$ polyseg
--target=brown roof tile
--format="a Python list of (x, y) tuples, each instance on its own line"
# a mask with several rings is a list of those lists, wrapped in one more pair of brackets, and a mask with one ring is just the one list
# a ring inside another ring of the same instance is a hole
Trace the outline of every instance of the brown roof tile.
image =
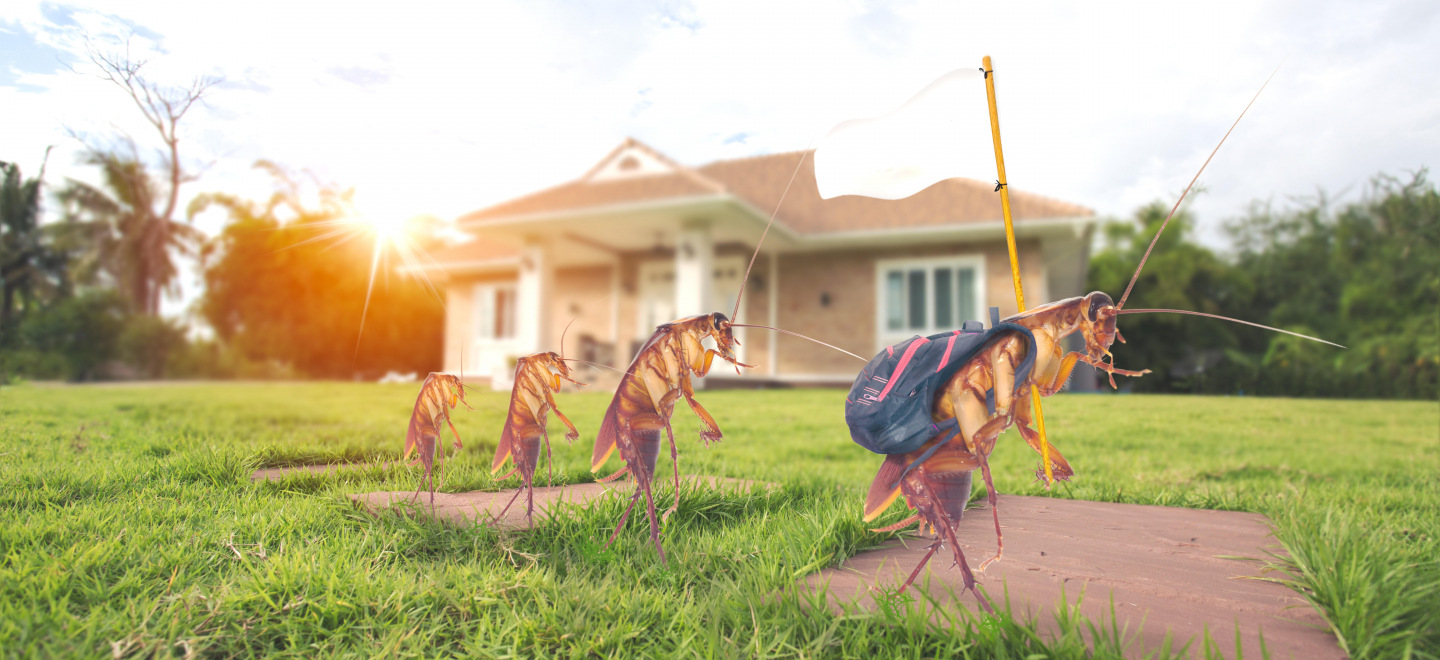
[(715, 190), (705, 187), (686, 177), (670, 174), (599, 182), (573, 181), (466, 214), (459, 222), (468, 222), (534, 214), (572, 210), (626, 203), (715, 194)]
[(466, 243), (448, 246), (438, 250), (430, 255), (431, 261), (426, 264), (434, 266), (441, 266), (491, 261), (518, 257), (518, 252), (512, 248), (482, 240), (473, 240)]
[[(856, 196), (844, 196), (825, 200), (820, 198), (814, 174), (813, 157), (806, 157), (792, 187), (785, 195), (777, 217), (798, 233), (807, 234), (947, 225), (994, 221), (1002, 218), (1000, 197), (993, 184), (969, 179), (951, 179), (935, 184), (912, 196), (901, 200), (885, 200)], [(811, 156), (814, 152), (790, 152), (735, 160), (719, 161), (698, 168), (699, 173), (724, 184), (731, 193), (746, 200), (764, 213), (773, 211), (802, 156)], [(1012, 189), (1010, 193), (1012, 216), (1017, 221), (1042, 218), (1088, 216), (1094, 213), (1088, 208)]]
[[(691, 170), (681, 168), (677, 173), (591, 182), (582, 178), (462, 216), (461, 223), (534, 214), (564, 212), (619, 204), (728, 193), (746, 202), (762, 213), (769, 214), (785, 194), (776, 220), (800, 234), (809, 234), (938, 226), (996, 221), (1001, 217), (1000, 200), (991, 183), (965, 179), (942, 181), (906, 199), (891, 201), (852, 196), (821, 200), (814, 176), (812, 152), (789, 152), (738, 159), (717, 161)], [(1033, 219), (1094, 215), (1088, 208), (1013, 189), (1010, 195), (1013, 218), (1018, 222)], [(805, 160), (788, 193), (784, 190), (802, 156)], [(637, 143), (631, 139), (624, 146)]]

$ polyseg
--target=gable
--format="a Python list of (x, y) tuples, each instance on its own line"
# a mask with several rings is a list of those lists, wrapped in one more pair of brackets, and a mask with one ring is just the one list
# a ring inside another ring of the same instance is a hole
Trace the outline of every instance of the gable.
[(585, 179), (590, 182), (600, 182), (646, 176), (664, 175), (674, 173), (676, 169), (656, 155), (637, 143), (630, 142), (624, 145), (595, 167)]

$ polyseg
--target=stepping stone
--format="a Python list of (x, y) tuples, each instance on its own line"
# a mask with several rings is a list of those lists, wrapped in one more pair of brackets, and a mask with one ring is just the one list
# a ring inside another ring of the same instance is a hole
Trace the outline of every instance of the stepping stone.
[[(498, 522), (493, 519), (520, 489), (509, 489), (502, 491), (476, 491), (461, 493), (435, 492), (433, 516), (439, 520), (454, 524), (493, 524), (502, 529), (521, 530), (530, 528), (525, 515), (526, 496), (522, 494)], [(534, 522), (539, 524), (549, 517), (550, 510), (556, 503), (583, 504), (608, 495), (628, 497), (633, 493), (633, 480), (626, 479), (606, 484), (588, 483), (559, 486), (537, 486), (534, 490)], [(412, 508), (424, 516), (431, 514), (429, 491), (422, 491), (417, 499), (415, 490), (405, 491), (384, 491), (350, 495), (352, 500), (372, 513), (397, 504)], [(775, 484), (720, 477), (691, 475), (681, 478), (697, 486), (717, 490), (744, 491), (753, 487), (776, 488)]]
[[(1084, 589), (1081, 612), (1093, 621), (1110, 620), (1112, 594), (1115, 618), (1130, 638), (1125, 653), (1135, 658), (1159, 648), (1168, 630), (1174, 637), (1173, 649), (1194, 638), (1188, 653), (1200, 657), (1205, 626), (1224, 657), (1233, 657), (1238, 623), (1244, 657), (1260, 658), (1259, 634), (1262, 630), (1270, 658), (1346, 658), (1322, 618), (1301, 596), (1285, 586), (1251, 577), (1278, 578), (1277, 573), (1262, 575), (1263, 562), (1232, 558), (1267, 559), (1266, 550), (1282, 552), (1267, 528), (1267, 519), (1259, 514), (1001, 495), (999, 509), (1005, 544), (1004, 557), (975, 577), (997, 607), (1002, 607), (1007, 588), (1015, 615), (1038, 617), (1042, 631), (1055, 632), (1054, 611), (1061, 601), (1061, 587), (1072, 604)], [(869, 589), (878, 583), (892, 593), (916, 567), (931, 539), (927, 536), (891, 542), (801, 580), (802, 585), (815, 590), (827, 584), (832, 608), (877, 608)], [(953, 565), (949, 547), (939, 550), (910, 589), (924, 588), (935, 601), (951, 608), (957, 602), (977, 613), (982, 611), (974, 595), (964, 590), (961, 571)], [(996, 552), (992, 514), (983, 502), (968, 509), (956, 532), (972, 571)]]

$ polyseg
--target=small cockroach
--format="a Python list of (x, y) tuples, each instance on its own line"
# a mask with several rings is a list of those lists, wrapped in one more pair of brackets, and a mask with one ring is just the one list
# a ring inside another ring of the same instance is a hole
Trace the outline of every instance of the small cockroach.
[(436, 462), (442, 455), (439, 444), (441, 419), (448, 425), (455, 438), (453, 446), (458, 451), (461, 447), (461, 439), (451, 420), (451, 411), (461, 402), (467, 406), (462, 377), (450, 374), (430, 372), (423, 382), (409, 421), (402, 460), (409, 460), (412, 453), (417, 454), (410, 465), (423, 464), (424, 474), (415, 495), (416, 499), (428, 480), (430, 488), (430, 502), (433, 510), (435, 490), (433, 471)]
[[(605, 416), (592, 453), (592, 472), (599, 472), (610, 456), (618, 450), (626, 466), (599, 481), (608, 482), (629, 473), (635, 478), (637, 488), (606, 546), (614, 542), (640, 497), (645, 497), (652, 538), (663, 564), (665, 560), (659, 537), (659, 523), (679, 508), (679, 484), (678, 455), (670, 420), (676, 402), (683, 397), (702, 422), (701, 439), (707, 446), (724, 436), (712, 416), (695, 398), (690, 376), (703, 377), (709, 372), (717, 355), (737, 368), (754, 366), (739, 362), (733, 350), (739, 342), (734, 338), (733, 327), (752, 327), (772, 330), (803, 338), (842, 352), (864, 361), (860, 356), (801, 334), (767, 326), (736, 323), (743, 294), (743, 288), (775, 217), (773, 212), (743, 277), (741, 290), (730, 318), (719, 312), (688, 317), (658, 326), (644, 344), (624, 374)], [(674, 470), (675, 500), (670, 509), (657, 519), (652, 493), (653, 476), (660, 449), (660, 436), (662, 429), (668, 439)], [(708, 337), (714, 341), (716, 349), (706, 349), (701, 342)]]
[[(599, 481), (608, 482), (629, 473), (636, 479), (636, 491), (606, 546), (615, 540), (640, 497), (644, 496), (651, 528), (651, 536), (663, 564), (665, 560), (659, 537), (659, 528), (651, 488), (663, 430), (668, 438), (675, 469), (676, 502), (666, 515), (678, 508), (679, 498), (678, 454), (669, 420), (677, 400), (683, 397), (702, 422), (701, 439), (706, 444), (720, 440), (723, 434), (710, 413), (696, 400), (690, 376), (706, 376), (716, 355), (738, 367), (751, 365), (740, 363), (734, 353), (733, 323), (719, 312), (682, 319), (659, 326), (643, 346), (624, 375), (603, 420), (592, 455), (592, 471), (598, 472), (617, 448), (626, 466)], [(705, 349), (701, 342), (706, 336), (714, 340), (717, 349)]]
[[(553, 466), (547, 429), (548, 414), (553, 412), (566, 427), (566, 440), (571, 443), (580, 436), (573, 424), (557, 407), (553, 394), (560, 391), (562, 379), (580, 387), (584, 385), (572, 379), (566, 358), (553, 352), (544, 352), (518, 358), (506, 421), (492, 465), (492, 474), (497, 473), (509, 461), (513, 461), (514, 468), (500, 479), (506, 478), (518, 472), (522, 475), (523, 486), (496, 516), (497, 521), (512, 506), (522, 491), (527, 493), (526, 517), (533, 525), (533, 477), (537, 466), (542, 440), (544, 443), (547, 461)], [(561, 345), (563, 350), (564, 336), (562, 332)]]

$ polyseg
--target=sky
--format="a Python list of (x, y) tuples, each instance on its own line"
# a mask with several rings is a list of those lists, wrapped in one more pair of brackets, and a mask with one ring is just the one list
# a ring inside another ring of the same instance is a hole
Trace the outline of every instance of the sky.
[[(272, 191), (269, 178), (251, 166), (262, 158), (356, 191), (358, 210), (380, 218), (431, 214), (444, 219), (575, 178), (630, 136), (685, 164), (811, 148), (838, 121), (884, 114), (948, 71), (994, 57), (1007, 172), (1012, 187), (1088, 206), (1103, 216), (1123, 217), (1152, 200), (1173, 201), (1272, 70), (1276, 76), (1200, 179), (1205, 191), (1192, 202), (1204, 242), (1224, 248), (1223, 224), (1259, 201), (1282, 207), (1321, 192), (1341, 201), (1358, 199), (1377, 172), (1401, 175), (1440, 162), (1440, 4), (1427, 1), (1364, 2), (1027, 2), (1019, 3), (682, 0), (469, 2), (333, 3), (255, 0), (242, 3), (150, 2), (6, 3), (0, 7), (0, 158), (35, 173), (47, 146), (54, 145), (46, 181), (96, 180), (72, 134), (130, 134), (149, 156), (161, 143), (122, 91), (97, 77), (85, 49), (128, 49), (155, 83), (182, 85), (201, 75), (224, 79), (181, 123), (181, 159), (201, 177), (184, 188), (182, 198), (216, 190), (261, 199)], [(195, 298), (196, 275), (188, 273), (185, 295), (165, 306), (174, 315)], [(224, 221), (214, 214), (196, 222), (213, 235)]]

